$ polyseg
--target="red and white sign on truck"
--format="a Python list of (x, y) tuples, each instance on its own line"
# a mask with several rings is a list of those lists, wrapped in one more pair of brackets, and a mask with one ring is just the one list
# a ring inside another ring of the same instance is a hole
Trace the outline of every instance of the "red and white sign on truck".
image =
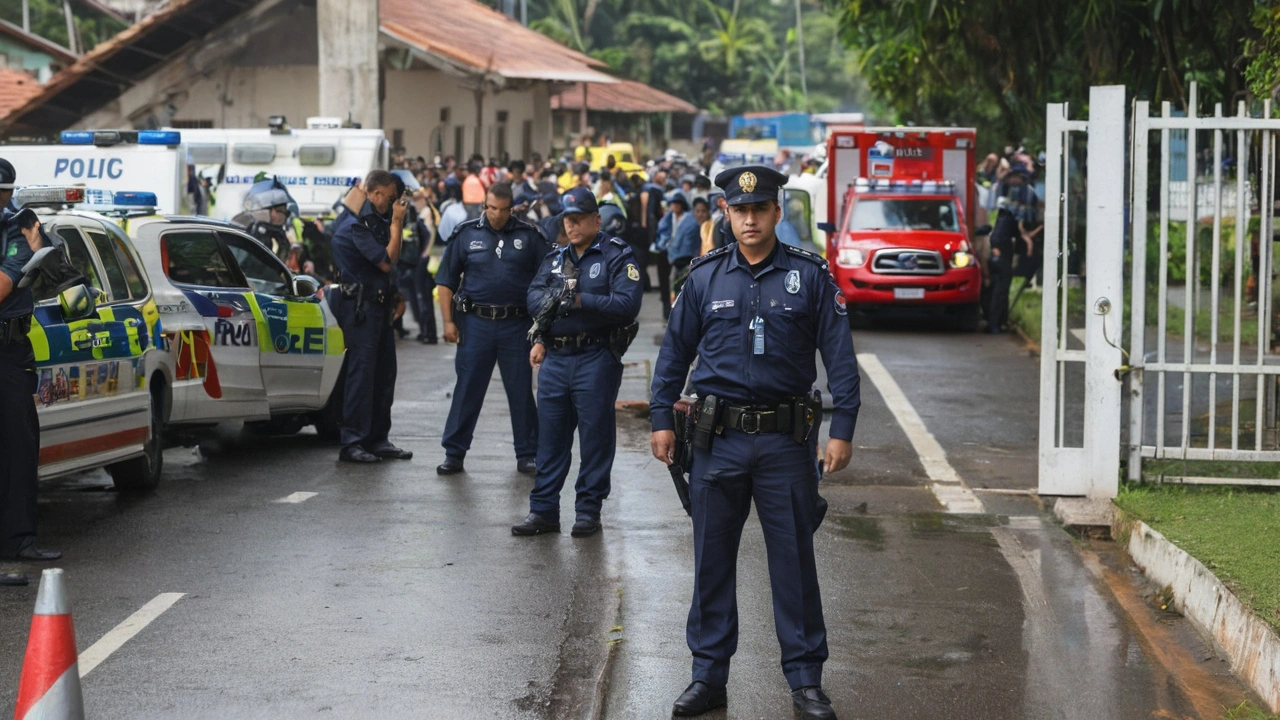
[(950, 315), (961, 328), (976, 331), (981, 315), (982, 272), (973, 250), (970, 224), (975, 204), (975, 133), (974, 129), (897, 127), (837, 130), (828, 137), (828, 182), (827, 255), (835, 281), (847, 298), (851, 319), (891, 307), (928, 306)]

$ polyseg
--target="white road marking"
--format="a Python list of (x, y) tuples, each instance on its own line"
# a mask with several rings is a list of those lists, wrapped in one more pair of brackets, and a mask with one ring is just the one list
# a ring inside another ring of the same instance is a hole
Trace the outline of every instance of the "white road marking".
[(985, 507), (950, 464), (942, 447), (929, 431), (894, 379), (874, 354), (860, 354), (857, 360), (863, 376), (871, 380), (909, 439), (931, 481), (931, 489), (939, 501), (950, 513), (985, 513)]
[(318, 495), (318, 493), (312, 492), (295, 492), (285, 497), (272, 501), (278, 503), (298, 504)]
[(79, 675), (83, 678), (179, 600), (186, 593), (162, 593), (154, 598), (132, 615), (126, 619), (81, 653), (78, 658)]

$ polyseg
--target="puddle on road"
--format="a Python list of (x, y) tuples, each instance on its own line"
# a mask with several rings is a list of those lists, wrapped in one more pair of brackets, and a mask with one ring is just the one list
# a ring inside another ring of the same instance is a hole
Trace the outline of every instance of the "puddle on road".
[(880, 518), (863, 516), (829, 515), (833, 532), (865, 543), (873, 550), (879, 551), (884, 549), (884, 531), (880, 524)]
[(828, 518), (832, 531), (841, 536), (862, 542), (872, 550), (880, 551), (886, 549), (884, 522), (905, 520), (907, 526), (916, 539), (927, 539), (944, 534), (950, 539), (972, 542), (985, 545), (996, 546), (997, 542), (990, 532), (991, 528), (1008, 525), (1008, 518), (1000, 515), (983, 514), (911, 513), (900, 516), (869, 516), (832, 514)]

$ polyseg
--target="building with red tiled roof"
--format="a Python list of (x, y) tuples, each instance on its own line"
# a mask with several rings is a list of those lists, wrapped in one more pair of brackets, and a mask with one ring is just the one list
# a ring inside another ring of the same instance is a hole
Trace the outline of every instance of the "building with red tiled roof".
[(33, 75), (23, 71), (4, 67), (0, 67), (0, 115), (7, 114), (39, 93), (41, 85)]
[[(317, 2), (304, 0), (170, 0), (136, 24), (82, 56), (25, 103), (0, 118), (0, 136), (47, 136), (66, 128), (180, 127), (265, 127), (270, 116), (285, 115), (295, 126), (320, 112), (320, 69)], [(412, 155), (521, 156), (547, 152), (552, 146), (552, 98), (575, 82), (603, 88), (619, 82), (604, 72), (604, 63), (563, 45), (474, 0), (371, 0), (377, 2), (377, 107), (351, 108), (351, 115), (375, 118), (394, 145)], [(623, 82), (622, 97), (634, 97), (644, 85)], [(659, 93), (672, 111), (683, 111), (688, 104)]]

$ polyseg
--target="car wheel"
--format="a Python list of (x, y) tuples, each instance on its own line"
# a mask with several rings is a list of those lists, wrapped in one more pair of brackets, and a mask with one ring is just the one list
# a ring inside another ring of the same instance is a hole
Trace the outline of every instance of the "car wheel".
[(121, 493), (135, 493), (153, 491), (159, 484), (163, 463), (163, 403), (159, 397), (160, 391), (156, 390), (151, 393), (151, 421), (150, 436), (145, 446), (145, 450), (142, 456), (108, 466), (107, 469), (112, 477), (115, 488)]

